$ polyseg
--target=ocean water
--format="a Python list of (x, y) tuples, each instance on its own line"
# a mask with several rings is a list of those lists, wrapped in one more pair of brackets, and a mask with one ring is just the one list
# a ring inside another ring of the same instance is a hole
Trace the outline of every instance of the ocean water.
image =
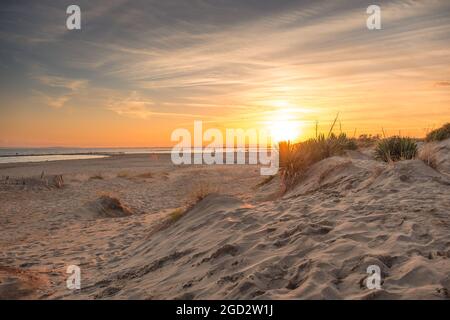
[(39, 155), (35, 156), (12, 156), (0, 157), (0, 164), (9, 163), (15, 163), (36, 162), (53, 161), (70, 160), (91, 159), (108, 157), (105, 155)]
[(91, 154), (98, 155), (129, 154), (144, 153), (170, 153), (171, 148), (67, 148), (63, 147), (41, 148), (0, 148), (0, 157), (15, 156), (26, 156), (49, 155), (81, 155), (79, 154), (87, 155)]
[(151, 153), (157, 153), (161, 154), (166, 153), (170, 153), (171, 148), (58, 148), (0, 148), (0, 164), (9, 163), (39, 162), (44, 161), (54, 161), (71, 160), (90, 159), (101, 158), (117, 154), (128, 154)]
[[(101, 158), (113, 155), (124, 154), (170, 154), (173, 148), (169, 147), (127, 148), (65, 148), (61, 147), (49, 148), (0, 148), (0, 164), (9, 163), (39, 162), (44, 161), (56, 161), (69, 160), (90, 159)], [(237, 149), (232, 152), (239, 151), (249, 153), (257, 152), (257, 149), (252, 147), (245, 149)], [(211, 152), (209, 151), (204, 151), (200, 148), (198, 149), (194, 149), (190, 152), (196, 153), (201, 152)], [(226, 150), (217, 150), (217, 152), (223, 152)]]

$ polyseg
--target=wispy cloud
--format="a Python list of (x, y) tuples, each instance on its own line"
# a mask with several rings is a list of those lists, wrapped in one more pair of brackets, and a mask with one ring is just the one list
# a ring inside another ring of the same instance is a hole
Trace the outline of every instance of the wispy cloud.
[(31, 78), (37, 81), (41, 86), (32, 90), (36, 95), (44, 104), (56, 109), (62, 108), (71, 98), (79, 94), (81, 90), (87, 87), (89, 81), (81, 79), (74, 79), (66, 77), (46, 74), (47, 73), (39, 73), (31, 76)]
[(137, 91), (134, 91), (124, 98), (120, 98), (116, 97), (112, 99), (109, 99), (109, 101), (106, 105), (106, 109), (114, 112), (120, 115), (135, 118), (146, 119), (152, 116), (165, 117), (187, 118), (208, 119), (220, 119), (220, 117), (208, 116), (199, 113), (171, 112), (167, 112), (155, 111), (151, 109), (156, 109), (157, 106), (151, 101), (142, 97), (140, 97)]
[(82, 88), (87, 86), (88, 80), (72, 79), (68, 78), (59, 76), (49, 75), (38, 75), (40, 76), (35, 76), (35, 79), (39, 81), (41, 83), (47, 86), (57, 88), (62, 88), (67, 89), (73, 91), (75, 91)]
[(450, 81), (437, 81), (439, 82), (435, 82), (435, 86), (440, 87), (446, 87), (450, 86)]
[(56, 109), (62, 108), (70, 98), (71, 97), (67, 95), (55, 96), (51, 96), (48, 94), (42, 91), (37, 90), (33, 90), (33, 92), (37, 100), (37, 101), (41, 101), (43, 104)]
[(166, 118), (175, 125), (184, 120), (194, 118), (210, 121), (259, 121), (258, 117), (268, 117), (279, 109), (278, 101), (289, 101), (289, 108), (301, 110), (292, 114), (305, 121), (311, 121), (325, 114), (334, 114), (338, 110), (353, 124), (362, 123), (366, 126), (378, 126), (385, 119), (403, 114), (402, 120), (410, 126), (423, 127), (418, 121), (423, 113), (423, 104), (428, 106), (431, 121), (435, 121), (437, 114), (448, 114), (450, 99), (446, 90), (450, 61), (450, 2), (443, 0), (418, 1), (412, 0), (379, 0), (382, 11), (382, 30), (369, 31), (366, 27), (366, 4), (356, 0), (332, 1), (244, 1), (240, 0), (218, 1), (175, 1), (114, 0), (102, 2), (78, 1), (82, 11), (82, 31), (73, 33), (65, 29), (65, 7), (52, 1), (27, 2), (28, 6), (11, 2), (0, 9), (1, 60), (15, 67), (0, 74), (0, 81), (6, 82), (11, 75), (37, 94), (43, 102), (56, 109), (77, 103), (78, 108), (94, 108), (127, 118), (146, 120)]
[(139, 97), (136, 91), (134, 91), (127, 97), (121, 100), (112, 101), (107, 105), (107, 109), (112, 111), (120, 115), (142, 118), (146, 118), (152, 114), (149, 107), (153, 105), (152, 101), (148, 101)]

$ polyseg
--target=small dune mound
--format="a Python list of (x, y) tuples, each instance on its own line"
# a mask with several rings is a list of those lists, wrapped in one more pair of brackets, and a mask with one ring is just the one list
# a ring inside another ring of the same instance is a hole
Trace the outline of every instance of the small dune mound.
[(102, 196), (90, 204), (91, 209), (94, 211), (97, 217), (108, 218), (126, 217), (132, 215), (132, 211), (126, 206), (117, 198), (107, 195), (102, 195)]
[[(189, 226), (193, 230), (202, 225), (210, 219), (209, 213), (217, 211), (222, 212), (232, 208), (239, 208), (243, 203), (238, 199), (231, 196), (223, 195), (216, 193), (209, 193), (196, 198), (193, 203), (189, 204), (187, 207), (179, 208), (169, 213), (166, 218), (161, 221), (152, 231), (149, 235), (150, 236), (157, 232), (167, 229), (178, 222), (179, 220), (183, 219), (182, 223)], [(185, 216), (189, 216), (185, 219), (184, 218)], [(200, 194), (194, 194), (197, 196)]]
[(285, 198), (295, 197), (310, 194), (314, 192), (326, 189), (330, 191), (345, 195), (356, 193), (384, 192), (387, 190), (402, 190), (408, 187), (420, 187), (426, 185), (427, 187), (437, 183), (447, 185), (450, 183), (448, 178), (441, 173), (450, 173), (450, 160), (449, 156), (450, 146), (449, 139), (447, 143), (444, 141), (434, 146), (435, 150), (433, 153), (436, 166), (427, 165), (423, 160), (406, 160), (388, 164), (377, 161), (337, 156), (328, 158), (321, 161), (312, 166), (309, 170), (305, 172), (304, 177), (295, 187), (285, 195)]
[(210, 212), (219, 211), (219, 212), (224, 211), (241, 206), (242, 202), (238, 199), (232, 196), (227, 195), (223, 195), (215, 193), (212, 193), (207, 195), (196, 203), (196, 204), (189, 209), (190, 213), (190, 217), (195, 217), (200, 216), (201, 219), (205, 219), (205, 218)]
[(359, 160), (336, 156), (322, 160), (315, 164), (305, 173), (305, 177), (293, 190), (286, 194), (286, 197), (308, 194), (324, 188), (331, 188), (338, 192), (346, 192), (358, 190), (365, 187), (368, 181), (372, 180), (380, 170), (383, 170), (384, 164), (378, 162), (373, 160)]
[(416, 185), (425, 185), (433, 181), (444, 179), (440, 174), (420, 160), (408, 160), (399, 162), (392, 166), (387, 166), (385, 170), (379, 175), (371, 186), (380, 189), (387, 189), (393, 187), (401, 189), (413, 183)]

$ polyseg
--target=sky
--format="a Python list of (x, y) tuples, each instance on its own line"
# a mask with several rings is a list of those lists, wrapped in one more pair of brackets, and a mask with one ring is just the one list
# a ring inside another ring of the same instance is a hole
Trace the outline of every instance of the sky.
[[(119, 0), (97, 1), (7, 1), (0, 3), (0, 147), (46, 147), (50, 146), (109, 147), (171, 146), (170, 133), (177, 128), (191, 129), (195, 120), (202, 120), (206, 128), (229, 128), (298, 127), (300, 140), (313, 135), (317, 121), (320, 130), (327, 131), (339, 112), (339, 129), (350, 135), (382, 133), (420, 136), (450, 120), (450, 1), (363, 1), (203, 0), (177, 1)], [(81, 9), (81, 30), (68, 30), (66, 26), (66, 7), (76, 3)], [(373, 3), (381, 7), (381, 30), (368, 30), (366, 8)]]

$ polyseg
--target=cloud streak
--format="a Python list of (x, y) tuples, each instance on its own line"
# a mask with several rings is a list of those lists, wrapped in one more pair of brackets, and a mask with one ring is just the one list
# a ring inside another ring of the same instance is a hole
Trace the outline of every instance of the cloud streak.
[[(326, 118), (338, 110), (349, 119), (349, 124), (379, 125), (381, 119), (403, 114), (404, 125), (418, 129), (424, 126), (417, 121), (424, 105), (429, 106), (430, 117), (427, 121), (437, 121), (436, 113), (448, 115), (449, 94), (443, 88), (447, 87), (450, 62), (450, 3), (444, 0), (418, 1), (411, 0), (379, 1), (382, 11), (382, 31), (369, 31), (366, 27), (366, 7), (359, 1), (210, 1), (140, 1), (115, 0), (100, 2), (80, 1), (83, 20), (81, 33), (64, 30), (65, 7), (51, 1), (27, 2), (27, 6), (11, 2), (0, 9), (1, 58), (15, 69), (0, 75), (0, 82), (7, 83), (7, 77), (14, 77), (30, 91), (38, 92), (44, 104), (54, 108), (69, 106), (100, 109), (125, 118), (140, 119), (165, 118), (176, 127), (178, 119), (203, 118), (209, 121), (233, 122), (245, 118), (249, 122), (263, 121), (280, 108), (276, 102), (285, 101), (301, 112), (292, 112), (303, 121)], [(393, 122), (386, 120), (383, 126), (387, 127)]]

